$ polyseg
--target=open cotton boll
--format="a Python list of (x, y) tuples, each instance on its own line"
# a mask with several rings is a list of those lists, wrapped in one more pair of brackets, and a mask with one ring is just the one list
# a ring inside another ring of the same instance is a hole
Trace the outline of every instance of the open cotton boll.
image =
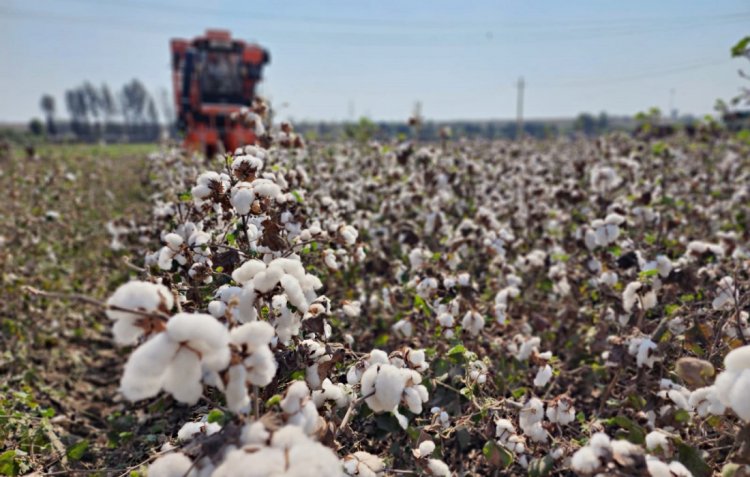
[(269, 323), (262, 321), (254, 321), (256, 322), (247, 323), (233, 329), (230, 333), (230, 342), (236, 345), (244, 345), (247, 352), (251, 353), (259, 348), (268, 346), (271, 342), (274, 336), (274, 328)]
[(169, 365), (179, 348), (179, 343), (173, 341), (164, 333), (160, 333), (136, 349), (130, 356), (125, 366), (119, 389), (127, 400), (134, 401), (156, 396), (162, 388), (165, 373)]
[(355, 244), (358, 236), (358, 231), (353, 227), (349, 225), (343, 225), (339, 230), (339, 234), (344, 241), (345, 244), (350, 246)]
[(716, 390), (716, 386), (709, 386), (696, 389), (691, 393), (688, 401), (690, 406), (697, 412), (700, 417), (705, 417), (711, 414), (716, 415), (720, 415), (724, 414), (726, 407), (719, 397)]
[(232, 279), (239, 284), (244, 285), (255, 277), (259, 273), (266, 270), (267, 266), (262, 260), (252, 259), (247, 261), (237, 268), (232, 273)]
[(193, 405), (198, 402), (202, 394), (203, 387), (201, 382), (202, 374), (200, 358), (196, 352), (185, 347), (183, 347), (178, 350), (164, 375), (164, 381), (163, 386), (164, 390), (172, 394), (175, 399), (180, 402)]
[(262, 159), (253, 154), (242, 155), (236, 155), (232, 163), (231, 168), (232, 173), (239, 181), (252, 180), (256, 175), (263, 168), (264, 164)]
[(308, 312), (309, 305), (301, 288), (298, 280), (293, 275), (286, 274), (281, 277), (281, 284), (287, 296), (290, 303), (303, 313)]
[(446, 463), (441, 460), (437, 459), (428, 459), (427, 464), (427, 470), (430, 475), (436, 477), (451, 477), (452, 473)]
[(278, 365), (270, 348), (264, 346), (255, 350), (252, 354), (243, 361), (244, 366), (248, 369), (247, 380), (252, 384), (259, 386), (266, 386), (271, 383), (277, 371)]
[(349, 404), (351, 388), (343, 384), (333, 384), (330, 379), (327, 378), (322, 381), (322, 390), (315, 390), (312, 394), (312, 398), (317, 408), (319, 408), (323, 405), (325, 401), (334, 401), (337, 408), (341, 408), (345, 407)]
[(347, 316), (351, 318), (355, 318), (359, 316), (361, 312), (361, 303), (358, 301), (345, 301), (342, 307), (342, 309)]
[(635, 281), (628, 284), (623, 292), (623, 307), (626, 312), (630, 312), (633, 308), (638, 298), (638, 292), (643, 285), (639, 281)]
[(562, 425), (566, 425), (574, 421), (575, 417), (575, 410), (570, 399), (566, 397), (561, 397), (550, 402), (547, 407), (546, 415), (550, 422)]
[(226, 311), (227, 307), (225, 303), (219, 300), (211, 300), (208, 305), (208, 312), (215, 318), (219, 318), (224, 316)]
[(348, 476), (369, 477), (377, 477), (383, 473), (385, 469), (385, 462), (379, 457), (364, 451), (359, 451), (346, 456), (343, 461), (344, 470)]
[(120, 286), (108, 300), (106, 314), (110, 320), (115, 321), (114, 334), (116, 343), (123, 345), (135, 344), (143, 333), (143, 329), (134, 324), (143, 317), (143, 315), (120, 310), (112, 309), (113, 307), (137, 310), (147, 313), (152, 312), (168, 313), (174, 305), (174, 297), (168, 288), (162, 285), (139, 281), (131, 281)]
[(470, 335), (474, 336), (478, 336), (481, 331), (484, 327), (485, 323), (483, 316), (475, 310), (469, 310), (464, 316), (462, 320), (462, 329), (467, 331)]
[(202, 354), (202, 364), (209, 369), (218, 371), (224, 369), (229, 363), (229, 333), (225, 327), (211, 315), (196, 313), (178, 313), (168, 321), (166, 332), (173, 341), (187, 344), (192, 348)]
[(651, 452), (660, 452), (667, 456), (671, 456), (674, 450), (667, 434), (658, 430), (654, 430), (646, 435), (645, 442), (647, 450)]
[(535, 377), (533, 382), (535, 387), (543, 387), (549, 382), (553, 375), (552, 367), (548, 363), (546, 365), (539, 369)]
[(178, 452), (174, 452), (161, 456), (148, 466), (148, 477), (197, 477), (196, 471), (193, 467), (192, 461), (184, 454)]
[(221, 426), (217, 423), (199, 422), (186, 422), (180, 429), (177, 434), (177, 439), (183, 442), (186, 442), (193, 439), (197, 434), (207, 435), (211, 435), (221, 430)]
[(229, 367), (227, 376), (228, 380), (224, 392), (227, 404), (229, 410), (236, 413), (240, 412), (249, 407), (250, 402), (248, 394), (247, 383), (247, 373), (244, 364), (237, 364)]
[(727, 276), (721, 279), (718, 285), (716, 297), (712, 300), (712, 308), (716, 310), (727, 309), (732, 308), (735, 304), (735, 295), (736, 291), (732, 277)]
[(170, 233), (164, 236), (164, 242), (168, 248), (174, 251), (179, 251), (183, 243), (183, 238), (179, 235), (175, 233)]
[(253, 191), (257, 194), (264, 197), (272, 199), (276, 199), (280, 198), (281, 194), (281, 188), (275, 183), (267, 179), (257, 179), (252, 182)]
[(361, 377), (361, 392), (363, 396), (367, 396), (365, 401), (373, 412), (389, 412), (396, 409), (402, 397), (406, 383), (406, 377), (399, 369), (392, 365), (388, 364), (377, 364), (368, 368)]
[(258, 272), (254, 277), (252, 281), (254, 288), (261, 293), (268, 293), (278, 284), (284, 274), (283, 269), (279, 266), (274, 267), (269, 267), (267, 270)]

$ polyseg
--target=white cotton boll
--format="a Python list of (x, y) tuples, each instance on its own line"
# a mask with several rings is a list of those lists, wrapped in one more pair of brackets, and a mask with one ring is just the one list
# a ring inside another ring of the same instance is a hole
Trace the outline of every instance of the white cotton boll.
[(241, 442), (246, 445), (250, 444), (250, 445), (254, 444), (258, 445), (262, 444), (265, 445), (268, 441), (271, 435), (264, 425), (263, 421), (256, 421), (243, 426), (241, 437)]
[(266, 270), (266, 263), (256, 259), (250, 259), (232, 272), (232, 279), (237, 283), (243, 285), (251, 280), (259, 273)]
[(179, 348), (179, 344), (169, 339), (165, 333), (160, 333), (142, 345), (133, 352), (126, 363), (120, 385), (120, 390), (126, 399), (134, 401), (156, 396), (161, 389), (165, 373), (171, 361)]
[(457, 278), (458, 278), (458, 282), (460, 286), (466, 287), (471, 285), (471, 278), (469, 274), (470, 273), (463, 272), (465, 273), (460, 273)]
[(254, 288), (261, 293), (268, 293), (278, 284), (284, 274), (282, 267), (269, 267), (267, 270), (259, 272), (255, 275), (252, 281)]
[(538, 348), (541, 343), (541, 339), (538, 337), (532, 337), (525, 341), (520, 347), (515, 357), (519, 361), (524, 361), (528, 360), (531, 356), (533, 352), (538, 351)]
[(289, 386), (283, 399), (281, 400), (280, 405), (281, 409), (287, 414), (291, 415), (297, 413), (301, 410), (303, 401), (310, 397), (310, 391), (307, 385), (304, 381), (296, 381)]
[(217, 300), (212, 300), (208, 305), (208, 311), (214, 318), (218, 318), (223, 317), (227, 307), (225, 303), (221, 301)]
[(181, 427), (177, 434), (177, 439), (183, 442), (186, 442), (193, 439), (198, 434), (207, 435), (211, 435), (221, 430), (221, 426), (217, 423), (199, 422), (188, 422)]
[(482, 315), (474, 310), (469, 310), (464, 316), (462, 320), (462, 329), (467, 331), (473, 336), (478, 336), (485, 324), (484, 317), (483, 319)]
[(164, 241), (169, 249), (175, 251), (179, 251), (179, 250), (183, 243), (183, 238), (179, 235), (174, 233), (170, 233), (164, 236)]
[(658, 430), (656, 430), (647, 434), (645, 438), (645, 442), (647, 450), (651, 452), (661, 451), (666, 455), (671, 455), (672, 447), (669, 440), (669, 436), (663, 432)]
[(746, 369), (740, 372), (734, 381), (728, 396), (729, 407), (742, 419), (746, 422), (750, 422), (750, 399), (747, 398), (750, 396), (750, 369)]
[(310, 290), (318, 290), (322, 288), (323, 284), (321, 280), (316, 276), (311, 274), (306, 274), (303, 280), (300, 282), (303, 290), (307, 291)]
[(267, 322), (261, 321), (254, 321), (256, 322), (247, 323), (233, 329), (230, 333), (230, 339), (232, 344), (246, 346), (248, 352), (252, 353), (259, 348), (267, 346), (271, 341), (274, 335), (274, 327)]
[(342, 465), (335, 453), (329, 448), (319, 443), (313, 441), (309, 441), (303, 445), (298, 445), (291, 448), (288, 454), (289, 467), (285, 474), (272, 474), (275, 475), (282, 475), (292, 477), (323, 476), (338, 477), (343, 475)]
[(646, 459), (647, 471), (651, 477), (675, 477), (671, 472), (668, 464), (663, 462), (657, 458), (647, 454)]
[(726, 371), (735, 372), (740, 372), (750, 368), (750, 345), (746, 345), (734, 349), (728, 353), (724, 359), (724, 363)]
[(681, 463), (677, 461), (672, 461), (669, 465), (669, 469), (671, 477), (693, 477), (693, 474)]
[(250, 357), (246, 358), (243, 362), (244, 366), (248, 369), (247, 381), (258, 386), (266, 386), (271, 383), (278, 367), (278, 365), (270, 348), (263, 346), (254, 351)]
[(359, 316), (361, 312), (361, 303), (358, 301), (345, 301), (342, 307), (343, 310), (346, 315), (351, 318), (355, 318)]
[(413, 333), (413, 326), (411, 322), (405, 319), (401, 319), (392, 325), (393, 332), (405, 338), (411, 337)]
[(175, 252), (168, 247), (162, 247), (159, 252), (157, 264), (161, 270), (170, 270), (172, 267), (172, 263), (175, 257)]
[(176, 354), (166, 371), (163, 384), (164, 390), (172, 394), (175, 399), (180, 402), (192, 405), (196, 404), (201, 397), (203, 388), (201, 381), (202, 373), (200, 359), (196, 353), (188, 348), (182, 347)]
[(618, 282), (618, 273), (611, 271), (607, 271), (602, 273), (599, 277), (599, 283), (612, 287), (614, 287)]
[(355, 244), (358, 236), (358, 231), (353, 227), (349, 225), (345, 225), (339, 229), (339, 233), (343, 240), (344, 240), (345, 244), (350, 246)]
[(639, 342), (636, 355), (637, 366), (640, 367), (646, 366), (652, 368), (655, 363), (658, 359), (654, 352), (657, 348), (657, 344), (649, 339), (645, 338)]
[(630, 312), (633, 308), (638, 298), (638, 292), (643, 285), (639, 281), (634, 281), (629, 283), (626, 287), (623, 293), (623, 307), (626, 312)]
[(377, 477), (383, 473), (385, 469), (385, 462), (379, 457), (363, 451), (359, 451), (345, 457), (343, 461), (344, 469), (347, 475), (362, 477)]
[(238, 322), (245, 323), (257, 321), (257, 311), (254, 305), (257, 295), (254, 286), (254, 281), (250, 281), (240, 290), (238, 302), (234, 310), (233, 316)]
[(735, 305), (735, 286), (732, 277), (724, 277), (719, 282), (716, 296), (712, 302), (712, 308), (716, 310), (729, 309)]
[(431, 456), (434, 451), (436, 447), (434, 442), (430, 440), (425, 440), (420, 443), (418, 447), (414, 452), (415, 457), (422, 458)]
[(592, 474), (598, 470), (601, 465), (599, 454), (594, 448), (588, 446), (584, 446), (574, 453), (570, 464), (572, 469), (576, 472), (584, 474)]
[(451, 477), (452, 474), (448, 466), (442, 460), (436, 459), (428, 459), (427, 465), (427, 469), (430, 475), (436, 477)]
[(559, 398), (561, 399), (554, 400), (548, 405), (546, 413), (547, 418), (553, 423), (557, 423), (561, 425), (566, 425), (572, 422), (575, 418), (575, 411), (569, 398), (565, 397)]
[(267, 179), (257, 179), (252, 182), (253, 191), (258, 195), (272, 199), (276, 199), (280, 198), (281, 194), (281, 189), (278, 185), (271, 181)]
[(588, 250), (594, 250), (598, 245), (597, 234), (591, 229), (587, 228), (584, 237), (584, 244)]
[(389, 364), (377, 364), (367, 369), (363, 374), (361, 380), (361, 391), (363, 396), (369, 396), (365, 400), (369, 407), (375, 412), (388, 412), (396, 409), (401, 399), (405, 386), (405, 376), (399, 369)]
[(544, 403), (540, 400), (536, 398), (531, 398), (521, 410), (518, 417), (518, 423), (525, 434), (529, 435), (529, 430), (535, 425), (541, 422), (544, 417)]
[(658, 274), (663, 278), (668, 277), (673, 268), (673, 265), (671, 261), (667, 256), (663, 255), (658, 255), (656, 258)]
[(692, 392), (689, 398), (689, 405), (694, 408), (700, 417), (707, 417), (709, 414), (720, 415), (724, 414), (726, 407), (719, 397), (715, 386), (710, 386), (708, 387), (698, 388)]
[(250, 402), (247, 387), (247, 378), (246, 369), (243, 364), (237, 364), (230, 367), (228, 371), (228, 382), (224, 391), (227, 405), (230, 411), (237, 413), (249, 407)]
[(196, 474), (191, 460), (186, 455), (176, 452), (164, 455), (155, 460), (148, 468), (148, 477), (194, 477)]
[(423, 402), (422, 397), (426, 395), (426, 388), (420, 385), (421, 389), (416, 388), (418, 387), (406, 387), (403, 392), (403, 396), (404, 402), (410, 411), (415, 414), (421, 414), (422, 410), (422, 404)]
[(114, 330), (115, 340), (118, 344), (125, 345), (135, 344), (139, 337), (143, 335), (143, 330), (135, 325), (135, 321), (141, 319), (142, 315), (125, 311), (115, 310), (111, 307), (124, 308), (138, 310), (145, 312), (157, 312), (168, 313), (174, 305), (174, 298), (169, 289), (162, 285), (139, 281), (131, 281), (120, 286), (108, 300), (106, 314), (110, 320), (116, 321)]
[(442, 326), (446, 328), (448, 328), (453, 327), (454, 323), (454, 316), (447, 312), (443, 312), (439, 314), (438, 313), (437, 319), (438, 323)]
[(308, 311), (309, 305), (300, 286), (299, 282), (293, 275), (286, 274), (281, 277), (281, 284), (285, 291), (290, 303), (296, 307), (300, 312), (305, 313)]
[[(211, 315), (196, 313), (178, 313), (168, 321), (166, 331), (171, 340), (181, 343), (186, 343), (197, 351), (203, 354), (204, 365), (208, 363), (210, 355), (222, 352), (229, 345), (229, 333), (225, 327)], [(217, 365), (221, 369), (220, 363), (212, 363), (212, 368)]]
[(691, 411), (692, 409), (688, 402), (688, 398), (679, 390), (667, 390), (667, 395), (672, 402), (674, 402), (677, 407), (684, 410)]
[(535, 387), (543, 387), (549, 382), (553, 375), (553, 371), (551, 366), (548, 364), (543, 367), (539, 369), (535, 377), (533, 382)]
[(421, 349), (422, 350), (409, 350), (407, 356), (407, 360), (410, 366), (422, 371), (426, 370), (429, 366), (429, 363), (426, 362), (426, 355), (425, 350)]

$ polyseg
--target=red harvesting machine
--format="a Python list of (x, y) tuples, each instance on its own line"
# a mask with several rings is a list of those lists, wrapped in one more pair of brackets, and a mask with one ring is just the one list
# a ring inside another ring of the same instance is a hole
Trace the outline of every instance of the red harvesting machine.
[(178, 125), (178, 129), (185, 134), (185, 147), (195, 150), (203, 150), (209, 158), (223, 147), (226, 151), (233, 151), (239, 146), (256, 143), (254, 131), (237, 118), (241, 108), (250, 106), (254, 100), (256, 86), (262, 77), (262, 68), (271, 60), (268, 51), (257, 45), (234, 39), (227, 30), (208, 30), (205, 35), (192, 40), (176, 39), (171, 40), (173, 83)]

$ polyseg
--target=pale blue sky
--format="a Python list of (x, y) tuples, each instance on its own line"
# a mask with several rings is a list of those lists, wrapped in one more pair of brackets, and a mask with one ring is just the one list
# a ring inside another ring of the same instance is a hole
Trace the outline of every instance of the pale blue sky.
[(750, 33), (750, 0), (554, 1), (550, 0), (490, 1), (399, 0), (314, 2), (309, 0), (263, 1), (217, 0), (0, 0), (0, 121), (25, 120), (39, 114), (39, 98), (45, 91), (55, 95), (62, 110), (64, 90), (87, 79), (96, 84), (106, 82), (117, 89), (130, 78), (138, 77), (152, 90), (171, 85), (168, 42), (171, 37), (193, 37), (208, 27), (229, 28), (235, 36), (257, 41), (272, 53), (262, 90), (277, 106), (286, 103), (280, 115), (297, 119), (349, 119), (352, 104), (355, 114), (381, 119), (405, 120), (417, 99), (423, 103), (423, 113), (430, 119), (508, 119), (515, 115), (515, 82), (521, 74), (526, 78), (526, 117), (569, 117), (583, 111), (631, 114), (653, 105), (668, 110), (671, 88), (679, 112), (698, 114), (711, 112), (715, 99), (734, 96), (742, 82), (737, 73), (743, 62), (729, 59), (729, 49), (739, 38)]

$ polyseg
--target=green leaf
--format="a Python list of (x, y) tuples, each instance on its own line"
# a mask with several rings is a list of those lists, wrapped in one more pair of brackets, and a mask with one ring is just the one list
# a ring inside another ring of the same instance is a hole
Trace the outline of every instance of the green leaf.
[(14, 476), (18, 475), (20, 471), (20, 467), (19, 463), (15, 460), (16, 454), (16, 450), (9, 450), (0, 454), (0, 474), (8, 476)]
[(305, 370), (296, 370), (298, 371), (294, 371), (291, 375), (291, 379), (293, 380), (304, 381), (305, 379)]
[(746, 36), (737, 43), (732, 47), (731, 52), (732, 57), (736, 57), (743, 56), (745, 52), (750, 46), (750, 36)]
[(546, 455), (545, 457), (539, 458), (534, 459), (529, 463), (528, 472), (529, 477), (545, 477), (549, 475), (553, 468), (555, 460), (550, 455)]
[(303, 198), (301, 194), (298, 190), (295, 190), (291, 192), (297, 202), (299, 203), (303, 203)]
[(504, 447), (499, 445), (493, 440), (488, 440), (483, 447), (483, 454), (491, 466), (495, 468), (508, 468), (513, 462), (513, 455), (509, 450)]
[(678, 460), (691, 472), (694, 477), (710, 477), (712, 473), (711, 467), (704, 461), (700, 451), (682, 442), (677, 442)]
[(431, 311), (429, 307), (421, 296), (415, 294), (414, 299), (414, 307), (422, 311), (425, 315), (429, 316), (431, 315)]
[(84, 455), (88, 449), (89, 445), (88, 441), (84, 439), (79, 441), (68, 448), (66, 453), (69, 459), (77, 461), (80, 460)]
[(222, 423), (224, 420), (225, 416), (224, 412), (218, 409), (214, 409), (209, 412), (207, 419), (208, 423)]
[(447, 356), (461, 355), (466, 352), (466, 348), (461, 344), (458, 344), (450, 349), (447, 353)]
[(276, 394), (271, 397), (267, 400), (265, 404), (266, 408), (270, 408), (280, 403), (282, 399), (282, 397), (280, 394)]

